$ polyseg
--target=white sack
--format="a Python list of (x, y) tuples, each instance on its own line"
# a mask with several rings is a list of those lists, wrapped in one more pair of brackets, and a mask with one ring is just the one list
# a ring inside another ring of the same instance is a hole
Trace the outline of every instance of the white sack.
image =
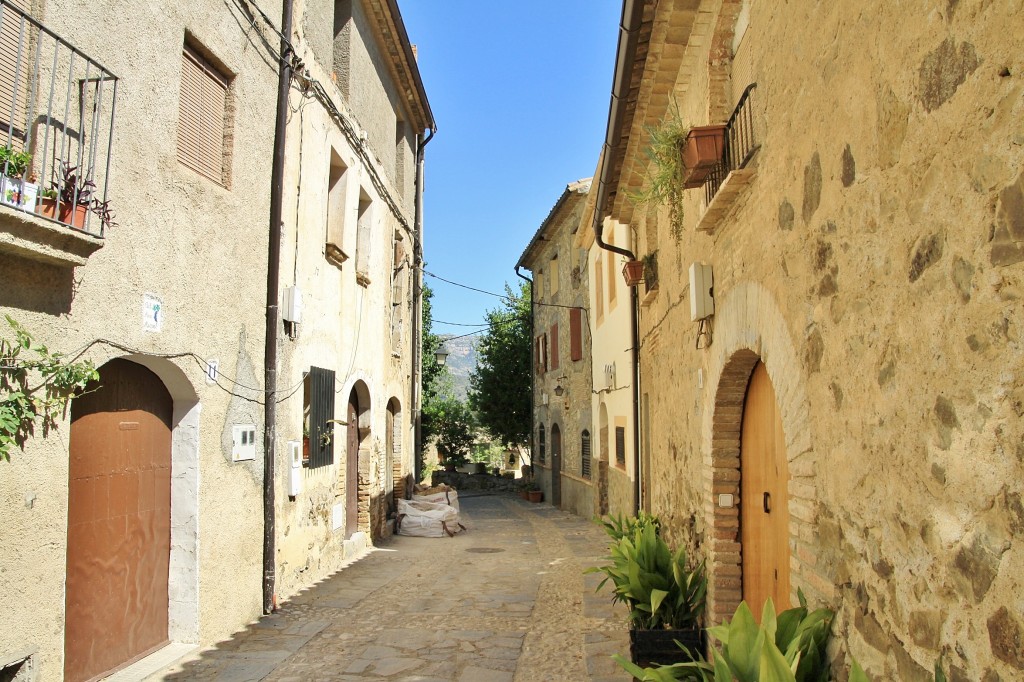
[(414, 500), (398, 500), (398, 517), (397, 529), (399, 534), (408, 536), (425, 537), (436, 537), (453, 536), (465, 528), (459, 521), (459, 513), (454, 507), (441, 503), (436, 503)]
[(457, 490), (452, 487), (442, 491), (434, 492), (427, 494), (412, 494), (412, 501), (420, 501), (424, 502), (446, 504), (452, 507), (458, 512), (460, 510)]

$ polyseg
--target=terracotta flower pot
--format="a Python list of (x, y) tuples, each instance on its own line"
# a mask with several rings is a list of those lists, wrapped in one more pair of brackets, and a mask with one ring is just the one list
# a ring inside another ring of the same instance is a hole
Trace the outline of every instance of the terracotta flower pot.
[(43, 197), (36, 209), (37, 214), (49, 218), (58, 220), (63, 223), (82, 230), (85, 226), (89, 211), (87, 204), (78, 204), (73, 206), (67, 203), (61, 203), (59, 207), (59, 215), (57, 215), (57, 199)]
[(634, 260), (626, 262), (622, 271), (627, 286), (635, 286), (643, 279), (644, 269), (643, 261)]
[(682, 159), (685, 170), (684, 175), (684, 188), (699, 188), (706, 180), (711, 171), (717, 166), (722, 159), (725, 148), (726, 125), (715, 125), (691, 128), (682, 147)]
[(540, 503), (543, 499), (543, 491), (539, 490), (529, 490), (528, 493), (528, 498), (530, 502), (536, 503)]

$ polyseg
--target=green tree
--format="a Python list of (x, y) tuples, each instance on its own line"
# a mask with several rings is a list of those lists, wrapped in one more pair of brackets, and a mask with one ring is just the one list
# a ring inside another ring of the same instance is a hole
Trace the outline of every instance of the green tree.
[(430, 421), (437, 447), (446, 464), (461, 465), (466, 464), (468, 452), (476, 440), (475, 433), (476, 425), (473, 413), (468, 405), (449, 395), (435, 396), (424, 408), (424, 421)]
[(531, 291), (529, 282), (522, 282), (517, 293), (506, 283), (506, 298), (502, 307), (487, 312), (488, 330), (478, 344), (478, 365), (470, 377), (469, 401), (480, 423), (494, 439), (507, 446), (525, 446), (529, 443), (531, 427)]
[(422, 390), (424, 406), (430, 398), (436, 396), (441, 392), (442, 384), (439, 380), (447, 371), (445, 367), (437, 364), (435, 360), (435, 353), (443, 343), (443, 339), (432, 331), (432, 300), (434, 293), (428, 285), (423, 285), (422, 293), (421, 318), (422, 340)]

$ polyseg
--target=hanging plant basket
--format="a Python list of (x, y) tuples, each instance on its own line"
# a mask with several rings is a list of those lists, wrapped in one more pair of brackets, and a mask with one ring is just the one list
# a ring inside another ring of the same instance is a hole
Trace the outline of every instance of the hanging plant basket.
[(644, 273), (644, 265), (643, 261), (635, 260), (630, 260), (625, 263), (622, 272), (627, 286), (633, 287), (643, 280)]
[(711, 125), (691, 128), (682, 146), (681, 152), (684, 169), (683, 177), (684, 187), (688, 189), (702, 186), (713, 169), (721, 162), (725, 148), (726, 125)]

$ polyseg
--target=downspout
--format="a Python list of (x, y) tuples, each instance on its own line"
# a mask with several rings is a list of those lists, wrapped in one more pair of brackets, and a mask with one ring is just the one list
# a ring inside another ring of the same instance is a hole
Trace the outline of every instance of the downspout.
[(534, 316), (535, 295), (533, 285), (533, 280), (527, 277), (520, 272), (520, 265), (517, 264), (515, 268), (516, 275), (530, 284), (531, 294), (530, 321), (529, 319), (531, 357), (530, 374), (531, 401), (530, 410), (530, 441), (531, 447), (530, 451), (531, 455), (530, 464), (532, 471), (534, 449), (533, 444), (533, 436), (536, 427), (535, 418), (535, 399), (537, 358), (533, 356), (534, 350), (534, 337), (535, 333)]
[(289, 39), (292, 33), (292, 0), (285, 0), (283, 4), (278, 91), (271, 182), (267, 275), (265, 352), (265, 411), (263, 498), (264, 516), (263, 557), (263, 614), (270, 614), (276, 607), (276, 547), (275, 486), (277, 377), (279, 312), (279, 283), (282, 228), (285, 145), (285, 136), (287, 124), (289, 88), (292, 75), (292, 50)]
[(421, 423), (422, 395), (422, 297), (423, 279), (422, 268), (423, 264), (422, 253), (424, 154), (425, 147), (434, 137), (435, 129), (431, 129), (425, 138), (417, 134), (417, 147), (415, 189), (415, 208), (413, 238), (413, 307), (412, 322), (413, 330), (411, 335), (413, 380), (411, 384), (411, 401), (414, 432), (414, 481), (418, 481), (423, 464)]
[[(624, 0), (621, 20), (606, 137), (602, 150), (595, 207), (593, 228), (598, 246), (603, 249), (623, 256), (631, 260), (637, 259), (631, 251), (603, 242), (604, 206), (608, 197), (609, 181), (613, 166), (610, 157), (620, 140), (622, 131), (622, 116), (627, 104), (630, 86), (630, 78), (642, 21), (645, 0)], [(640, 385), (638, 314), (638, 295), (635, 287), (631, 287), (631, 318), (633, 393), (634, 494), (634, 515), (641, 509), (640, 495), (641, 489), (640, 424), (639, 413)]]

